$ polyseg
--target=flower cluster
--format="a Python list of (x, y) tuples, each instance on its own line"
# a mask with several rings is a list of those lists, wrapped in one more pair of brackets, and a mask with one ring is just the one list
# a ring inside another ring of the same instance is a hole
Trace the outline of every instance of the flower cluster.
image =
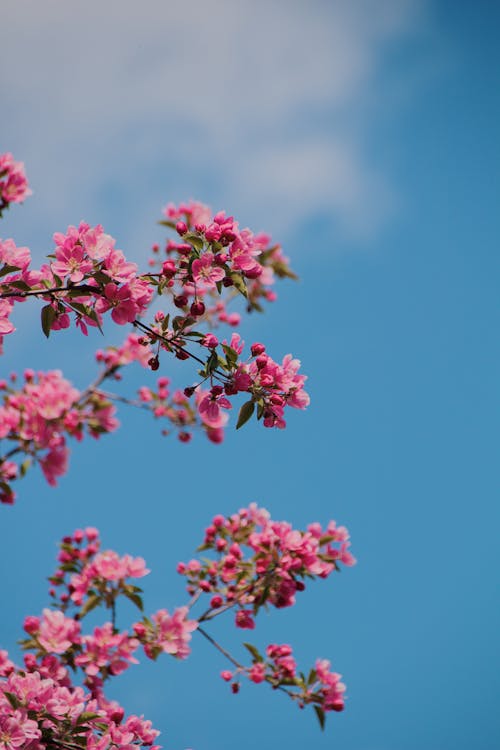
[[(0, 439), (8, 440), (12, 447), (0, 460), (0, 501), (12, 504), (15, 498), (10, 482), (23, 475), (32, 461), (38, 462), (48, 483), (55, 486), (58, 478), (66, 472), (68, 461), (67, 435), (81, 441), (85, 431), (96, 439), (102, 434), (114, 431), (119, 424), (115, 417), (115, 407), (97, 391), (81, 393), (63, 378), (60, 371), (37, 372), (27, 369), (24, 373), (24, 383), (21, 388), (15, 389), (16, 375), (11, 376), (11, 384), (4, 380), (0, 382)], [(10, 459), (18, 456), (27, 457), (19, 464)]]
[(198, 628), (198, 621), (188, 619), (189, 608), (184, 606), (176, 609), (171, 616), (165, 608), (152, 615), (150, 619), (145, 617), (143, 621), (134, 624), (134, 631), (143, 644), (146, 655), (154, 661), (161, 652), (166, 653), (183, 660), (188, 657), (190, 653), (189, 643), (191, 639), (191, 633)]
[[(262, 302), (275, 300), (274, 279), (294, 276), (280, 247), (266, 237), (241, 228), (232, 217), (194, 202), (178, 206), (168, 205), (162, 223), (176, 233), (163, 247), (154, 246), (148, 272), (140, 274), (102, 227), (82, 223), (54, 235), (54, 249), (41, 269), (32, 269), (29, 248), (17, 247), (13, 239), (0, 240), (0, 354), (3, 337), (15, 330), (10, 316), (16, 304), (33, 297), (42, 300), (41, 323), (44, 334), (70, 327), (72, 320), (84, 335), (110, 318), (117, 325), (132, 324), (135, 329), (120, 346), (96, 353), (102, 370), (95, 382), (79, 392), (57, 371), (45, 373), (26, 370), (22, 387), (15, 387), (16, 375), (0, 382), (0, 437), (9, 447), (0, 457), (0, 502), (13, 503), (12, 481), (24, 474), (31, 463), (38, 463), (50, 485), (66, 471), (68, 458), (67, 437), (81, 440), (85, 432), (95, 437), (116, 429), (113, 400), (142, 406), (177, 429), (181, 441), (189, 442), (192, 428), (199, 425), (213, 442), (221, 442), (234, 397), (246, 392), (247, 400), (240, 409), (236, 427), (241, 427), (255, 413), (266, 427), (285, 427), (285, 407), (304, 409), (309, 403), (298, 361), (288, 354), (279, 364), (267, 352), (264, 344), (254, 342), (247, 357), (238, 332), (220, 342), (213, 330), (221, 324), (236, 326), (242, 315), (227, 306), (239, 298), (248, 312), (262, 309)], [(91, 750), (154, 748), (158, 733), (144, 717), (129, 716), (104, 694), (107, 682), (136, 663), (140, 645), (153, 661), (163, 652), (181, 660), (188, 656), (193, 632), (202, 635), (237, 668), (223, 673), (237, 693), (239, 675), (287, 693), (302, 706), (313, 704), (322, 725), (326, 711), (342, 710), (344, 687), (326, 660), (318, 660), (307, 678), (298, 670), (289, 645), (271, 644), (263, 657), (253, 645), (245, 644), (252, 657), (252, 666), (243, 666), (208, 634), (204, 624), (231, 610), (237, 629), (254, 629), (260, 608), (268, 604), (279, 609), (291, 606), (308, 579), (325, 578), (342, 564), (354, 565), (347, 530), (331, 521), (324, 530), (318, 523), (300, 532), (285, 522), (274, 522), (265, 510), (252, 505), (229, 517), (217, 516), (206, 530), (202, 549), (213, 552), (211, 559), (194, 559), (177, 567), (186, 578), (190, 602), (173, 610), (161, 609), (123, 629), (118, 626), (118, 606), (125, 598), (143, 613), (142, 589), (134, 582), (148, 573), (144, 559), (103, 549), (96, 528), (79, 529), (61, 541), (57, 569), (50, 579), (51, 606), (24, 620), (24, 667), (16, 666), (5, 650), (0, 650), (0, 750), (42, 750), (46, 747)], [(180, 391), (162, 374), (154, 387), (142, 385), (135, 402), (99, 389), (105, 379), (121, 380), (121, 368), (134, 361), (156, 372), (164, 353), (198, 364), (196, 382)], [(0, 156), (0, 214), (11, 202), (20, 202), (30, 193), (22, 165), (8, 153)], [(168, 302), (171, 309), (155, 311), (149, 324), (143, 320), (157, 299)], [(88, 631), (86, 615), (104, 610), (104, 619)], [(197, 603), (206, 602), (198, 617), (190, 614)]]
[(81, 688), (72, 684), (67, 678), (65, 685), (55, 677), (47, 677), (33, 665), (28, 670), (13, 669), (5, 680), (0, 680), (0, 749), (5, 750), (42, 750), (49, 747), (80, 748), (87, 750), (103, 750), (107, 748), (135, 748), (148, 747), (152, 750), (159, 750), (159, 746), (154, 744), (159, 732), (153, 729), (151, 723), (142, 717), (130, 716), (125, 719), (125, 711), (115, 702), (108, 702), (103, 697), (95, 698)]
[(143, 557), (120, 556), (113, 550), (101, 551), (101, 541), (97, 530), (91, 526), (85, 529), (78, 529), (70, 536), (63, 538), (58, 556), (59, 567), (50, 578), (51, 587), (49, 593), (59, 609), (64, 612), (72, 605), (80, 609), (80, 617), (102, 603), (112, 610), (118, 596), (123, 595), (129, 598), (133, 603), (142, 608), (141, 589), (127, 581), (131, 578), (142, 578), (150, 572), (146, 567)]
[[(207, 312), (210, 320), (237, 325), (240, 317), (237, 313), (228, 313), (225, 301), (218, 303), (222, 287), (244, 296), (249, 310), (262, 310), (261, 300), (274, 301), (277, 295), (271, 288), (275, 282), (275, 278), (296, 278), (280, 246), (271, 244), (271, 238), (265, 234), (255, 234), (248, 229), (241, 230), (237, 222), (222, 211), (213, 215), (207, 206), (192, 201), (178, 206), (170, 204), (164, 209), (165, 220), (164, 224), (176, 230), (180, 240), (169, 240), (165, 246), (166, 261), (161, 264), (162, 271), (178, 300), (178, 307), (189, 309), (192, 315), (198, 316)], [(160, 248), (156, 246), (152, 248), (158, 256)], [(155, 265), (159, 263), (159, 256)]]
[(339, 712), (344, 709), (344, 700), (345, 686), (341, 681), (341, 675), (330, 671), (330, 661), (318, 659), (307, 676), (297, 670), (297, 663), (293, 656), (292, 648), (287, 644), (271, 644), (266, 648), (265, 657), (251, 644), (244, 644), (252, 656), (252, 663), (251, 667), (239, 666), (235, 671), (223, 670), (220, 676), (226, 681), (232, 681), (232, 692), (238, 692), (239, 688), (238, 678), (243, 675), (256, 684), (267, 682), (275, 689), (279, 689), (287, 693), (302, 708), (309, 703), (313, 705), (321, 725), (323, 726), (326, 712), (334, 711)]
[[(105, 683), (137, 662), (136, 653), (141, 644), (147, 657), (155, 660), (163, 653), (184, 660), (190, 653), (191, 634), (198, 632), (225, 654), (236, 668), (236, 672), (223, 671), (224, 679), (233, 680), (233, 692), (238, 692), (240, 674), (257, 683), (265, 682), (289, 694), (301, 706), (313, 704), (321, 721), (327, 711), (342, 709), (344, 688), (338, 674), (329, 672), (329, 663), (319, 659), (307, 678), (298, 670), (289, 645), (270, 645), (264, 658), (253, 645), (244, 644), (252, 655), (252, 665), (247, 668), (228, 655), (204, 629), (205, 623), (233, 608), (236, 612), (235, 625), (240, 628), (255, 628), (255, 618), (262, 604), (270, 603), (277, 607), (293, 604), (292, 583), (295, 591), (303, 590), (302, 577), (325, 577), (341, 562), (352, 564), (347, 531), (331, 522), (324, 531), (315, 523), (305, 532), (295, 531), (288, 523), (272, 521), (267, 511), (252, 505), (227, 518), (218, 515), (206, 530), (204, 548), (215, 550), (219, 559), (202, 563), (196, 560), (178, 567), (187, 576), (191, 602), (171, 612), (164, 608), (133, 623), (130, 632), (116, 627), (117, 605), (124, 596), (142, 611), (142, 590), (129, 580), (143, 577), (149, 572), (143, 559), (101, 549), (100, 533), (93, 527), (78, 529), (61, 541), (56, 572), (50, 577), (52, 606), (44, 609), (40, 616), (27, 616), (24, 621), (24, 669), (17, 668), (4, 651), (0, 651), (0, 714), (4, 722), (0, 739), (9, 750), (22, 745), (32, 750), (39, 750), (47, 743), (62, 746), (71, 732), (73, 746), (96, 749), (152, 745), (157, 735), (149, 723), (135, 717), (124, 720), (124, 710), (104, 696)], [(112, 615), (87, 633), (84, 628), (86, 615), (99, 606)], [(189, 613), (204, 592), (210, 595), (210, 605), (197, 619)]]
[[(232, 397), (244, 392), (250, 397), (240, 409), (236, 427), (240, 427), (255, 413), (266, 427), (285, 427), (284, 411), (287, 406), (304, 409), (310, 400), (304, 389), (305, 376), (298, 374), (300, 362), (288, 354), (280, 364), (272, 359), (262, 344), (254, 344), (247, 359), (243, 359), (243, 346), (238, 333), (220, 343), (212, 329), (219, 324), (237, 325), (242, 317), (238, 311), (229, 312), (228, 305), (235, 298), (245, 299), (247, 310), (260, 310), (262, 299), (272, 301), (276, 296), (272, 288), (276, 278), (295, 277), (280, 247), (272, 244), (268, 236), (239, 228), (238, 221), (221, 211), (213, 215), (207, 207), (195, 202), (177, 206), (169, 205), (165, 210), (166, 219), (161, 223), (175, 231), (175, 238), (166, 242), (162, 259), (159, 245), (155, 245), (149, 273), (139, 274), (137, 265), (129, 261), (101, 225), (91, 226), (84, 222), (54, 234), (54, 249), (40, 269), (32, 269), (29, 248), (16, 246), (12, 239), (0, 241), (0, 348), (4, 336), (16, 330), (10, 318), (14, 305), (34, 296), (42, 300), (41, 323), (44, 334), (70, 327), (72, 318), (79, 329), (87, 336), (89, 326), (101, 328), (107, 315), (118, 325), (133, 324), (137, 330), (122, 346), (98, 353), (98, 358), (105, 366), (104, 376), (120, 380), (119, 367), (135, 360), (155, 371), (160, 367), (160, 354), (166, 352), (178, 359), (198, 363), (198, 383), (183, 390), (174, 390), (171, 400), (165, 400), (160, 391), (151, 397), (154, 415), (168, 419), (184, 443), (190, 440), (192, 427), (201, 426), (211, 441), (218, 443), (222, 441)], [(46, 472), (52, 484), (65, 469), (65, 451), (50, 454)], [(149, 324), (142, 319), (157, 298), (170, 302), (170, 311), (157, 310)], [(152, 390), (143, 387), (139, 399), (143, 406)], [(2, 163), (11, 164), (11, 155), (5, 155)]]
[(216, 516), (206, 530), (204, 542), (199, 551), (211, 550), (216, 553), (215, 559), (202, 561), (195, 559), (178, 565), (178, 572), (187, 577), (187, 589), (190, 596), (202, 592), (211, 596), (210, 605), (212, 612), (236, 606), (236, 626), (253, 630), (255, 615), (261, 606), (268, 604), (278, 608), (294, 605), (296, 593), (305, 589), (304, 579), (325, 578), (341, 564), (351, 566), (356, 562), (349, 549), (350, 544), (347, 529), (331, 521), (324, 530), (319, 524), (311, 524), (306, 531), (295, 530), (289, 523), (272, 521), (267, 511), (252, 505), (227, 518)]
[(0, 217), (5, 209), (12, 203), (21, 203), (31, 194), (25, 174), (23, 163), (15, 161), (11, 153), (0, 154)]

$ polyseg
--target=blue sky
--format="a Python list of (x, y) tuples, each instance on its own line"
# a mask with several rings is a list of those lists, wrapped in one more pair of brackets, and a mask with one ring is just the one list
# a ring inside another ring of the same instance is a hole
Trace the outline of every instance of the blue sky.
[[(115, 694), (131, 712), (145, 713), (161, 731), (164, 747), (203, 750), (340, 747), (344, 750), (492, 750), (498, 746), (498, 585), (495, 568), (498, 534), (498, 474), (493, 470), (498, 444), (498, 351), (497, 344), (499, 117), (498, 9), (488, 2), (195, 2), (87, 3), (83, 6), (58, 1), (16, 3), (2, 10), (2, 146), (24, 161), (35, 195), (23, 206), (9, 211), (0, 233), (30, 247), (36, 259), (51, 251), (51, 234), (83, 219), (101, 224), (138, 263), (161, 235), (155, 222), (164, 203), (194, 197), (235, 214), (245, 224), (281, 239), (301, 281), (280, 286), (278, 302), (264, 315), (244, 322), (245, 340), (265, 340), (276, 357), (291, 351), (302, 360), (313, 402), (306, 413), (293, 414), (284, 433), (251, 424), (215, 448), (200, 437), (187, 447), (163, 438), (143, 413), (121, 412), (122, 430), (107, 439), (74, 447), (70, 474), (52, 491), (35, 472), (20, 484), (18, 506), (3, 509), (2, 582), (4, 601), (0, 644), (11, 648), (26, 613), (37, 613), (46, 603), (44, 578), (52, 569), (57, 539), (79, 525), (98, 525), (108, 546), (145, 557), (153, 572), (145, 584), (150, 610), (183, 603), (182, 581), (174, 573), (177, 560), (189, 558), (209, 518), (255, 501), (298, 526), (333, 518), (349, 527), (359, 565), (306, 592), (294, 609), (265, 616), (253, 640), (291, 642), (304, 665), (323, 655), (344, 675), (350, 697), (344, 714), (330, 717), (323, 735), (313, 718), (262, 687), (249, 685), (235, 698), (218, 677), (223, 662), (199, 639), (189, 661), (141, 665), (116, 682)], [(36, 306), (24, 305), (16, 321), (19, 331), (6, 345), (4, 370), (58, 367), (82, 387), (94, 373), (90, 353), (103, 342), (63, 334), (41, 341)], [(212, 633), (236, 645), (234, 634), (221, 622)]]

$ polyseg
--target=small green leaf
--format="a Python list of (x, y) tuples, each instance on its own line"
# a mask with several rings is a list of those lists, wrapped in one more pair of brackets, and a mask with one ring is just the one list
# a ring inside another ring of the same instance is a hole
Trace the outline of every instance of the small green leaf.
[[(23, 280), (19, 279), (20, 280), (13, 281), (9, 281), (8, 284), (7, 289), (18, 289), (22, 291), (30, 291), (31, 287), (25, 282)], [(2, 273), (0, 270), (0, 275), (1, 277)]]
[(253, 400), (251, 400), (244, 403), (239, 411), (238, 420), (236, 425), (236, 429), (238, 429), (244, 425), (251, 417), (253, 414), (255, 406)]
[(128, 590), (127, 590), (123, 592), (126, 597), (142, 612), (143, 610), (143, 605), (142, 598), (136, 593), (132, 591)]
[(250, 653), (255, 661), (259, 662), (263, 662), (265, 660), (264, 659), (256, 647), (251, 644), (247, 643), (243, 643), (243, 645)]
[(312, 668), (309, 673), (307, 683), (309, 686), (313, 684), (316, 680), (317, 679), (317, 675), (316, 670)]
[(24, 477), (27, 471), (31, 464), (31, 459), (27, 458), (21, 463), (20, 468), (20, 474), (21, 478)]
[(16, 266), (10, 265), (5, 265), (4, 264), (0, 270), (0, 277), (1, 277), (9, 273), (11, 273), (19, 270), (20, 269)]
[(100, 714), (86, 711), (86, 712), (81, 713), (77, 719), (77, 724), (82, 724), (90, 720), (98, 718), (102, 715)]
[(196, 250), (201, 251), (204, 246), (204, 242), (202, 238), (197, 234), (192, 232), (188, 232), (183, 236), (183, 240), (188, 243), (192, 245)]
[(21, 702), (17, 697), (16, 695), (12, 693), (7, 691), (3, 691), (3, 694), (7, 699), (14, 709), (20, 708)]
[(236, 289), (244, 296), (248, 297), (246, 284), (241, 274), (237, 272), (231, 272), (230, 276)]
[(314, 709), (320, 725), (321, 729), (324, 730), (325, 722), (325, 715), (324, 710), (320, 707), (316, 705), (314, 705)]
[(165, 220), (161, 220), (157, 222), (158, 224), (159, 225), (168, 227), (172, 229), (175, 229), (176, 225), (176, 223), (171, 221)]
[(80, 611), (80, 618), (84, 616), (94, 609), (98, 606), (101, 600), (100, 596), (96, 594), (89, 596), (89, 597), (84, 605)]
[(263, 417), (265, 409), (265, 407), (263, 399), (259, 399), (257, 402), (257, 419), (259, 420)]
[(228, 365), (231, 369), (235, 365), (238, 359), (238, 354), (235, 349), (227, 345), (221, 344), (227, 360)]
[(219, 364), (219, 358), (217, 352), (213, 349), (207, 362), (206, 367), (207, 374), (213, 373), (217, 368)]
[(48, 338), (50, 334), (52, 324), (56, 317), (56, 312), (52, 306), (49, 304), (44, 306), (41, 310), (41, 323), (42, 329), (46, 337)]

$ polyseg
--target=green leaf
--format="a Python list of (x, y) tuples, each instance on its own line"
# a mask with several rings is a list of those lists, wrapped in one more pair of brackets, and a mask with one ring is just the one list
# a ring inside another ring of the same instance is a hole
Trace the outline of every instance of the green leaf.
[(86, 314), (88, 318), (95, 322), (101, 334), (103, 334), (102, 326), (101, 326), (97, 312), (92, 308), (87, 308), (87, 310), (88, 310)]
[(314, 705), (314, 709), (320, 725), (321, 729), (324, 730), (325, 722), (325, 714), (324, 710), (320, 707), (316, 705)]
[(231, 272), (230, 276), (236, 289), (244, 296), (248, 297), (246, 284), (243, 277), (240, 273), (236, 272)]
[(4, 265), (0, 270), (0, 277), (1, 277), (9, 273), (19, 271), (19, 268), (16, 266), (8, 265)]
[(176, 225), (176, 223), (168, 220), (161, 220), (157, 222), (158, 224), (159, 225), (168, 227), (172, 229), (175, 229)]
[(15, 694), (12, 693), (7, 691), (3, 691), (3, 694), (7, 699), (14, 709), (16, 709), (20, 707), (21, 703), (20, 701)]
[(192, 232), (189, 232), (184, 235), (182, 239), (186, 242), (192, 245), (196, 250), (201, 251), (204, 246), (204, 242), (202, 238), (197, 234)]
[(238, 429), (244, 425), (251, 417), (253, 414), (255, 406), (253, 399), (244, 403), (239, 411), (238, 420), (236, 425), (236, 429)]
[(56, 317), (56, 312), (52, 306), (49, 304), (44, 306), (41, 310), (41, 323), (42, 329), (46, 337), (48, 338), (50, 334), (52, 324)]
[(260, 420), (263, 416), (265, 409), (265, 407), (263, 399), (259, 399), (257, 402), (257, 419)]
[(309, 673), (307, 683), (309, 686), (313, 684), (316, 680), (317, 679), (317, 675), (316, 670), (312, 668)]
[(252, 312), (250, 311), (255, 310), (258, 312), (262, 313), (264, 312), (264, 308), (259, 303), (255, 301), (251, 301), (248, 306), (248, 312)]
[(126, 590), (123, 593), (142, 613), (143, 609), (143, 605), (142, 598), (135, 592), (128, 590)]
[[(30, 291), (31, 287), (25, 282), (23, 280), (19, 279), (20, 280), (13, 281), (9, 281), (8, 284), (7, 289), (10, 290), (11, 288), (16, 289), (18, 289), (22, 291)], [(1, 277), (2, 273), (0, 270), (0, 275)]]
[(31, 464), (31, 459), (27, 458), (21, 463), (20, 468), (20, 478), (24, 477), (27, 471)]
[(264, 659), (256, 647), (251, 644), (247, 643), (243, 643), (243, 645), (250, 653), (255, 661), (259, 662), (263, 662), (265, 660)]
[(219, 364), (219, 358), (217, 352), (213, 349), (207, 362), (206, 367), (207, 374), (213, 373), (217, 368)]
[(226, 356), (227, 361), (229, 368), (233, 368), (236, 363), (238, 359), (238, 354), (235, 349), (227, 345), (223, 344), (222, 345), (223, 350)]
[(280, 278), (289, 278), (293, 280), (299, 280), (299, 277), (285, 265), (282, 262), (278, 262), (271, 265), (276, 274)]
[(81, 724), (93, 719), (99, 718), (102, 715), (97, 713), (86, 711), (88, 712), (83, 712), (78, 718), (76, 723)]
[(99, 595), (96, 594), (89, 596), (85, 604), (80, 611), (80, 618), (84, 616), (94, 609), (100, 604), (101, 598)]

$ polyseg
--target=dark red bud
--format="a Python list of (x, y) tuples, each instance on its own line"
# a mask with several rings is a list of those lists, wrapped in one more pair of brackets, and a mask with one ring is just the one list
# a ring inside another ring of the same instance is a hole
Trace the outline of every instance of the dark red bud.
[(176, 229), (177, 233), (181, 236), (183, 236), (188, 230), (187, 224), (183, 221), (178, 221), (176, 225)]
[(244, 276), (247, 278), (251, 279), (255, 279), (259, 277), (262, 273), (262, 269), (263, 270), (261, 266), (256, 266), (251, 269), (246, 271), (244, 271)]
[(160, 365), (159, 360), (160, 359), (156, 356), (149, 358), (148, 363), (149, 367), (154, 371), (158, 370)]
[(265, 347), (263, 344), (259, 343), (254, 343), (251, 347), (251, 352), (253, 356), (257, 356), (264, 353), (265, 351)]
[(188, 297), (185, 295), (179, 295), (175, 297), (174, 298), (174, 303), (176, 307), (181, 308), (187, 306), (188, 302)]
[(202, 301), (198, 300), (191, 305), (190, 311), (192, 316), (197, 317), (203, 315), (205, 312), (205, 305)]

